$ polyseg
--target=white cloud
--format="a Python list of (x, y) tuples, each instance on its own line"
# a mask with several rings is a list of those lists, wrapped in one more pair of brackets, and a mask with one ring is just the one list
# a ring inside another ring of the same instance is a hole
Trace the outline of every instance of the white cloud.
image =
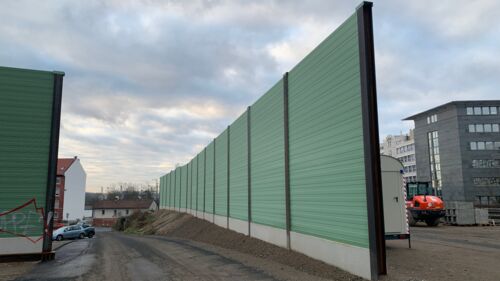
[[(0, 65), (65, 71), (61, 141), (61, 156), (79, 155), (88, 173), (90, 191), (117, 182), (139, 182), (150, 181), (181, 163), (185, 163), (240, 115), (243, 111), (304, 57), (353, 12), (360, 1), (152, 1), (49, 1), (37, 2), (20, 0), (2, 3), (0, 14)], [(375, 1), (374, 21), (381, 135), (398, 133), (412, 125), (401, 121), (404, 117), (451, 100), (468, 99), (498, 99), (500, 68), (500, 24), (497, 14), (500, 9), (499, 1)]]

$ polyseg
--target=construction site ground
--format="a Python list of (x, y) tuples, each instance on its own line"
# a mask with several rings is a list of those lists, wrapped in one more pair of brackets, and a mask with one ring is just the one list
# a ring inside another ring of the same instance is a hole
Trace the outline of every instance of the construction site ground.
[[(125, 223), (125, 232), (100, 232), (92, 239), (75, 240), (61, 248), (57, 252), (55, 261), (46, 263), (24, 263), (0, 264), (0, 280), (203, 280), (363, 280), (337, 268), (294, 252), (233, 232), (192, 216), (169, 211), (161, 211), (151, 215), (138, 215)], [(381, 280), (441, 280), (500, 280), (500, 227), (464, 227), (444, 226), (432, 227), (412, 227), (412, 249), (408, 249), (407, 240), (387, 241), (387, 249), (388, 275)]]

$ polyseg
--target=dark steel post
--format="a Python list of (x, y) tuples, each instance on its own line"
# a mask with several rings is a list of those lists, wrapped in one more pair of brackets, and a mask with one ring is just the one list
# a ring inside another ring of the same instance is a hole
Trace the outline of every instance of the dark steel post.
[(284, 113), (284, 162), (285, 170), (285, 197), (286, 219), (287, 248), (289, 249), (291, 248), (290, 243), (291, 218), (290, 197), (290, 183), (289, 160), (289, 122), (288, 99), (288, 72), (286, 72), (283, 77), (283, 91)]
[(386, 262), (385, 241), (381, 177), (378, 122), (375, 71), (374, 46), (373, 37), (372, 14), (371, 10), (373, 4), (370, 2), (363, 2), (357, 9), (360, 68), (362, 111), (362, 117), (364, 137), (365, 172), (366, 182), (369, 241), (372, 280), (377, 280), (380, 274), (386, 274)]
[(247, 108), (247, 148), (248, 152), (247, 157), (247, 168), (248, 190), (248, 236), (252, 235), (251, 234), (251, 224), (252, 220), (251, 203), (252, 203), (251, 196), (251, 119), (250, 121), (251, 115), (251, 108), (249, 105)]
[[(49, 151), (47, 181), (45, 207), (43, 234), (42, 257), (43, 260), (54, 258), (49, 254), (52, 250), (53, 217), (55, 200), (56, 178), (57, 171), (58, 153), (59, 143), (60, 121), (62, 96), (63, 80), (64, 73), (54, 73), (52, 107), (52, 115), (51, 130)], [(48, 257), (44, 256), (48, 253)]]
[(230, 126), (228, 126), (227, 129), (227, 228), (229, 228), (230, 207)]

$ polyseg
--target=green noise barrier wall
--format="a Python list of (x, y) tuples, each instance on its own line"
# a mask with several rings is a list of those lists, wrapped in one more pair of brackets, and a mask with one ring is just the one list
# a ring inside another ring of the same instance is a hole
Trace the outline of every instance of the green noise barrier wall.
[(50, 253), (52, 249), (52, 231), (56, 178), (63, 76), (65, 73), (0, 67), (0, 257), (7, 262), (10, 258), (23, 259), (49, 259), (54, 257)]
[[(177, 209), (179, 203), (182, 210), (238, 232), (303, 253), (368, 279), (377, 279), (379, 275), (386, 273), (378, 131), (371, 3), (363, 2), (354, 13), (318, 46), (251, 106), (189, 163), (162, 177), (161, 181), (168, 182), (168, 177), (175, 175), (174, 196), (167, 185), (162, 190), (162, 208)], [(191, 197), (195, 204), (187, 204)], [(168, 196), (176, 198), (173, 204)], [(176, 190), (185, 191), (182, 196)]]

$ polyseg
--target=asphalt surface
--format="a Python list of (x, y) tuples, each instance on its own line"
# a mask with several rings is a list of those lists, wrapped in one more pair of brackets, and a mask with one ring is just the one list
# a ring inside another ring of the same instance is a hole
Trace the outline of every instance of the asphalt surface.
[(65, 245), (58, 250), (55, 261), (37, 264), (32, 271), (15, 280), (156, 280), (278, 280), (260, 270), (223, 256), (194, 244), (188, 241), (155, 236), (137, 236), (114, 232), (103, 232), (90, 239), (75, 240), (71, 243)]

